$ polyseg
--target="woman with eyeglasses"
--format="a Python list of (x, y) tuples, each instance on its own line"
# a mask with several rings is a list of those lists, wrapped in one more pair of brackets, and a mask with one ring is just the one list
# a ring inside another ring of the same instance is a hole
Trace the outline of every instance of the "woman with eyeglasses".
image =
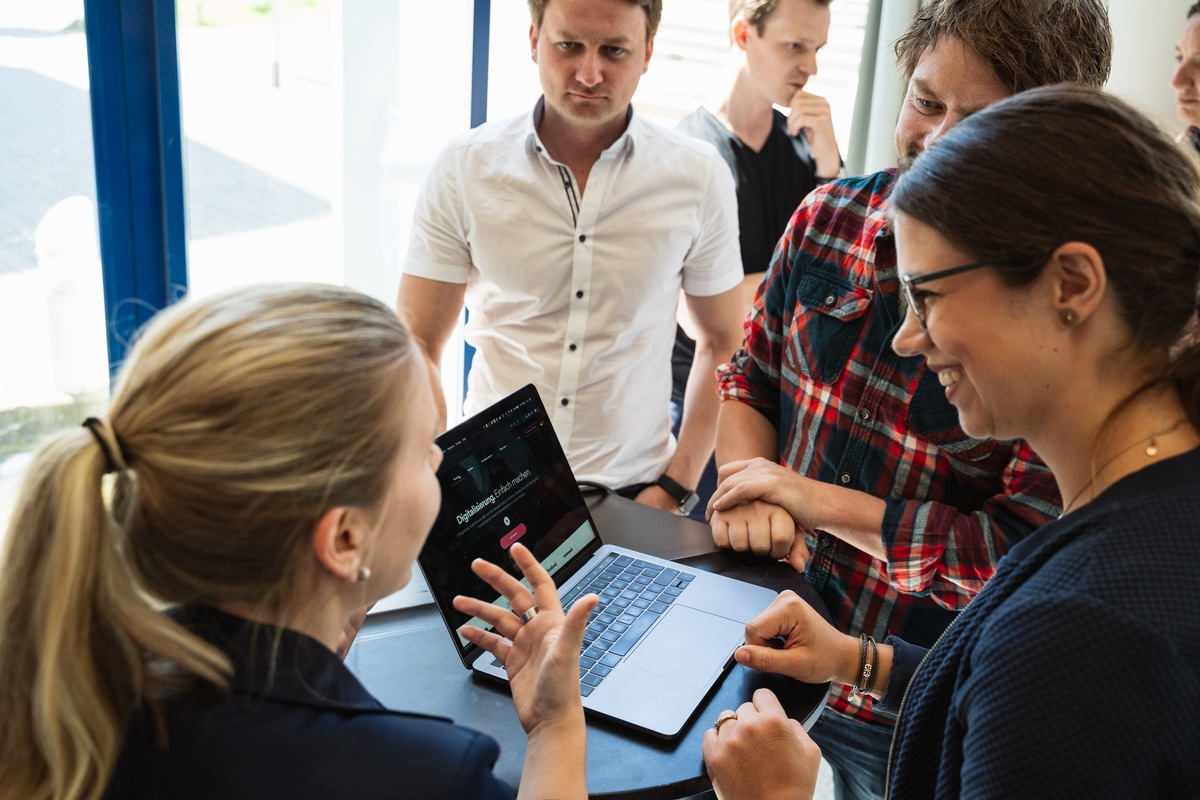
[[(126, 359), (106, 417), (54, 438), (33, 458), (11, 519), (0, 577), (0, 799), (23, 800), (303, 798), (512, 798), (513, 790), (492, 776), (497, 742), (440, 718), (385, 709), (336, 656), (352, 613), (403, 587), (439, 509), (437, 416), (423, 358), (404, 324), (387, 305), (333, 285), (244, 287), (210, 299), (183, 302), (156, 315)], [(472, 568), (522, 615), (477, 600), (457, 598), (456, 608), (491, 622), (503, 637), (468, 626), (463, 634), (505, 662), (518, 718), (529, 735), (521, 796), (585, 798), (585, 731), (577, 671), (583, 628), (594, 598), (584, 598), (564, 618), (552, 580), (520, 544), (509, 552), (531, 581), (532, 592), (496, 566), (478, 560)]]
[[(884, 642), (843, 636), (786, 592), (747, 628), (747, 644), (735, 654), (739, 663), (807, 681), (836, 680), (871, 694), (899, 714), (890, 760), (890, 798), (1195, 797), (1195, 767), (1200, 748), (1200, 461), (1200, 346), (1195, 331), (1200, 270), (1200, 180), (1194, 160), (1130, 105), (1096, 90), (1065, 85), (1022, 92), (963, 121), (916, 160), (891, 194), (899, 276), (908, 307), (892, 343), (898, 354), (925, 359), (971, 436), (1026, 440), (1053, 470), (1064, 500), (1063, 515), (1012, 547), (987, 585), (929, 652), (890, 637)], [(814, 746), (765, 691), (706, 733), (704, 755), (720, 798), (793, 797), (815, 768)], [(757, 498), (796, 508), (790, 471), (758, 459), (731, 465), (710, 506), (717, 509)]]
[(1200, 3), (1195, 3), (1188, 10), (1185, 24), (1180, 36), (1175, 55), (1178, 66), (1172, 76), (1171, 84), (1176, 93), (1177, 113), (1179, 120), (1187, 126), (1176, 140), (1189, 142), (1193, 148), (1200, 152)]

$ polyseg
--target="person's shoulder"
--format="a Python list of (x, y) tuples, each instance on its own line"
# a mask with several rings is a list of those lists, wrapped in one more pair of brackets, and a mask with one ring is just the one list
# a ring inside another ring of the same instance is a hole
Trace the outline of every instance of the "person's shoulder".
[(170, 796), (185, 799), (216, 796), (218, 787), (233, 776), (248, 796), (327, 797), (331, 796), (376, 797), (394, 796), (397, 786), (417, 797), (479, 798), (511, 796), (491, 773), (500, 748), (493, 738), (438, 717), (377, 709), (352, 709), (277, 703), (268, 699), (225, 696), (210, 703), (175, 702), (168, 716), (169, 737), (165, 749), (154, 732), (158, 729), (150, 715), (134, 720), (114, 782), (123, 798)]
[(848, 177), (818, 185), (802, 202), (793, 221), (801, 220), (808, 225), (824, 230), (840, 230), (842, 237), (860, 234), (864, 229), (871, 237), (887, 225), (887, 199), (895, 183), (896, 175), (895, 170), (885, 170), (865, 175)]
[(446, 153), (469, 153), (481, 145), (498, 145), (518, 142), (531, 132), (532, 127), (529, 111), (505, 118), (489, 121), (451, 137), (442, 150)]
[(721, 160), (718, 151), (711, 143), (682, 130), (669, 128), (645, 117), (635, 117), (635, 126), (632, 130), (635, 146), (649, 147), (655, 156), (671, 156), (694, 161)]
[(898, 177), (898, 172), (894, 167), (872, 173), (847, 177), (827, 182), (815, 188), (813, 194), (837, 205), (858, 204), (870, 207), (883, 205), (894, 187)]
[(674, 130), (695, 137), (710, 141), (718, 134), (723, 133), (728, 137), (727, 129), (713, 115), (709, 110), (701, 106), (677, 122)]

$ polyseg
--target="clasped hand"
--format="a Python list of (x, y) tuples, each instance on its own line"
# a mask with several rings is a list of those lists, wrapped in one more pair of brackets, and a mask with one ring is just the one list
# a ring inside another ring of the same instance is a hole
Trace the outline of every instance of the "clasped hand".
[(709, 503), (707, 512), (715, 543), (719, 547), (785, 560), (798, 571), (804, 570), (811, 555), (802, 531), (823, 527), (818, 515), (822, 504), (818, 496), (825, 485), (802, 476), (788, 468), (763, 458), (754, 459), (730, 462), (719, 468), (718, 475), (720, 482)]

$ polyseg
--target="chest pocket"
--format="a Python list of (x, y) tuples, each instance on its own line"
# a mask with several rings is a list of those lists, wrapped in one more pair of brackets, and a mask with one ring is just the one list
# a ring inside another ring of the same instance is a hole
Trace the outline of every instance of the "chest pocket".
[(801, 279), (789, 337), (790, 368), (812, 381), (823, 384), (832, 383), (846, 369), (852, 350), (862, 334), (863, 319), (872, 301), (873, 292), (841, 279), (818, 272), (808, 272)]

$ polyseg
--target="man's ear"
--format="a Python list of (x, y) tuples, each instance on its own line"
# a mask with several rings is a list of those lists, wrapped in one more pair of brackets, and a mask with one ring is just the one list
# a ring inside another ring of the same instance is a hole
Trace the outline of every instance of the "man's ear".
[(1054, 294), (1053, 301), (1060, 316), (1066, 315), (1074, 320), (1083, 321), (1090, 317), (1101, 304), (1107, 289), (1107, 272), (1102, 258), (1094, 247), (1086, 243), (1073, 241), (1061, 244), (1050, 257), (1051, 283)]
[(314, 556), (319, 564), (336, 577), (349, 581), (355, 581), (364, 558), (365, 533), (367, 529), (365, 517), (359, 509), (347, 507), (335, 507), (323, 513), (313, 528), (311, 543)]
[(747, 45), (749, 22), (743, 17), (739, 17), (732, 21), (730, 26), (731, 40), (735, 46), (744, 51)]
[(538, 31), (535, 24), (531, 23), (529, 32), (531, 55), (531, 60), (536, 64), (538, 61)]

